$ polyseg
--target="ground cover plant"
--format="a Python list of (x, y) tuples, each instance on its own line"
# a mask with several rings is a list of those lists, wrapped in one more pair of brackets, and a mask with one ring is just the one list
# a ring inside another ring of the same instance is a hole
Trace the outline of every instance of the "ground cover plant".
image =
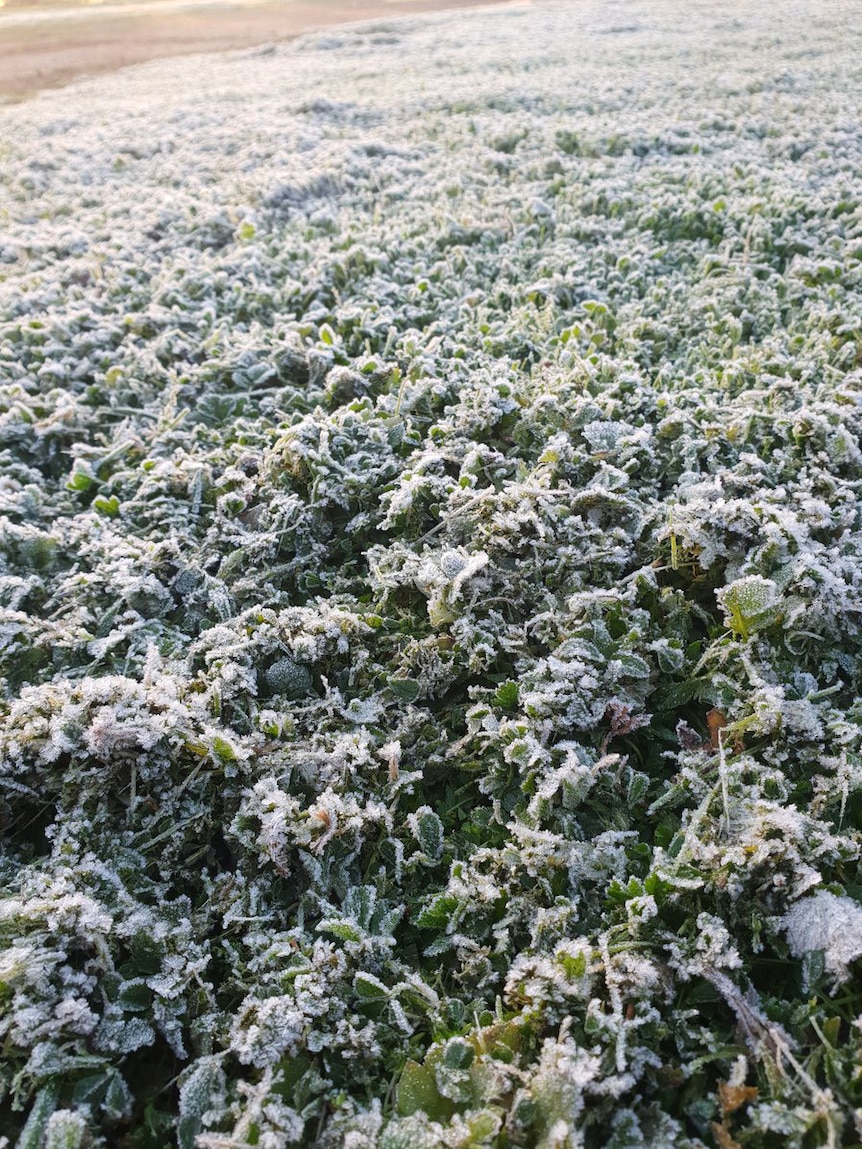
[(343, 1146), (349, 1149), (852, 1146), (862, 1142), (862, 988), (860, 609), (862, 605), (862, 247), (859, 6), (724, 5), (583, 2), (348, 28), (261, 53), (149, 67), (4, 110), (0, 124), (0, 589), (2, 593), (0, 1134), (21, 1149)]

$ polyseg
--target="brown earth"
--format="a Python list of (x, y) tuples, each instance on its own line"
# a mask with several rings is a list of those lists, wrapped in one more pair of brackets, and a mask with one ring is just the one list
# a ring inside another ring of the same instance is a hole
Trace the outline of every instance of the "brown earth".
[(305, 32), (341, 23), (403, 14), (484, 6), (501, 0), (271, 0), (257, 3), (229, 2), (197, 5), (179, 0), (164, 0), (83, 8), (31, 6), (32, 0), (9, 0), (0, 13), (0, 103), (24, 99), (45, 88), (61, 86), (78, 77), (106, 72), (158, 58), (242, 48), (292, 38)]

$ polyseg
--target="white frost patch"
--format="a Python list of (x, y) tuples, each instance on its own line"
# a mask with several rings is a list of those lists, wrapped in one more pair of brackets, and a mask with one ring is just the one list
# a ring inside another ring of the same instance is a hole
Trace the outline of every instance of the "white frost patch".
[(845, 982), (849, 976), (849, 964), (862, 955), (862, 906), (851, 898), (820, 890), (816, 895), (798, 900), (780, 921), (794, 955), (800, 958), (811, 952), (823, 951), (826, 972)]

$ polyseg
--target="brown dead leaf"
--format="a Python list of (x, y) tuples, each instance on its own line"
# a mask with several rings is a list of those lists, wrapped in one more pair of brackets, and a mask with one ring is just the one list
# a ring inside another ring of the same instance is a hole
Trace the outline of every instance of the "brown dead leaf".
[(714, 750), (718, 750), (720, 747), (719, 738), (721, 730), (727, 726), (727, 719), (725, 713), (713, 707), (708, 713), (706, 717), (710, 738), (711, 745)]
[(721, 1081), (718, 1086), (719, 1098), (723, 1118), (736, 1111), (744, 1105), (757, 1099), (758, 1091), (756, 1087), (729, 1084)]
[(711, 1126), (713, 1134), (720, 1149), (742, 1149), (741, 1145), (733, 1136), (724, 1123), (711, 1122)]

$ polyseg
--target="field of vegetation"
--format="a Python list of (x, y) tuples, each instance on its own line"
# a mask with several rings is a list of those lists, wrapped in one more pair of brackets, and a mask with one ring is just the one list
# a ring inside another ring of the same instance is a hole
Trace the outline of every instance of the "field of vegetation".
[(862, 128), (862, 4), (539, 1), (527, 7), (348, 27), (273, 49), (145, 67), (2, 110), (0, 137), (0, 1144), (26, 1149), (630, 1149), (812, 1149), (862, 1144)]

